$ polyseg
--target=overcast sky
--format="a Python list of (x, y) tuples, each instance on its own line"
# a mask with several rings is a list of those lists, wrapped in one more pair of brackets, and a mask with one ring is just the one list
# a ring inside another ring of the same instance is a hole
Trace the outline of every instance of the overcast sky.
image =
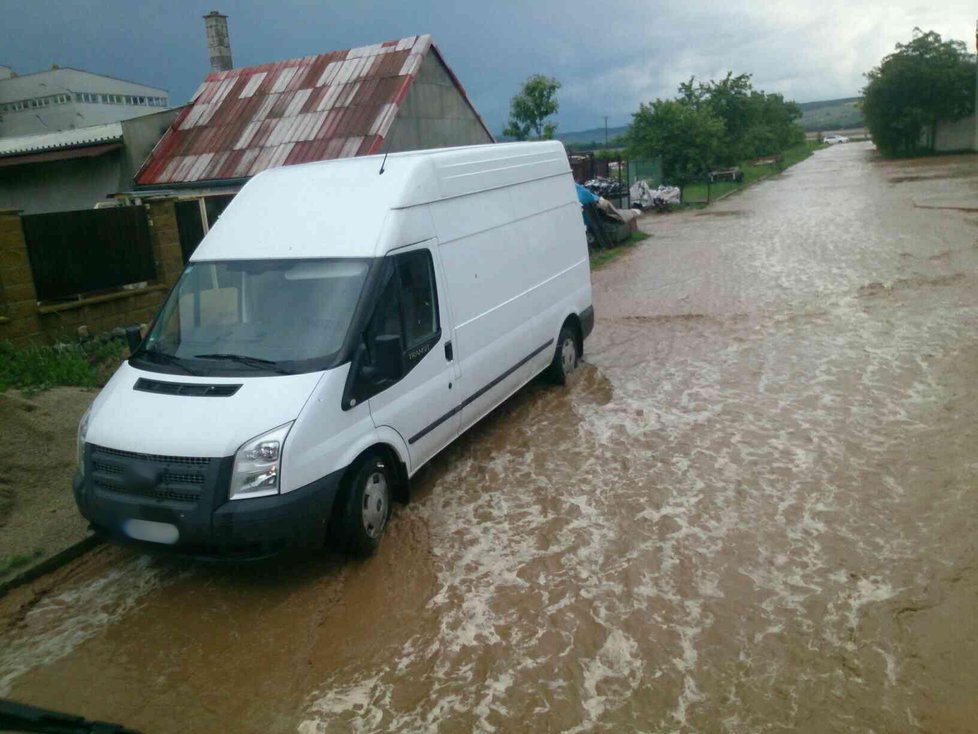
[(610, 125), (626, 124), (640, 102), (674, 94), (677, 84), (691, 76), (717, 78), (729, 71), (753, 73), (755, 86), (801, 102), (858, 95), (864, 74), (899, 42), (909, 40), (915, 25), (967, 42), (972, 51), (978, 4), (961, 0), (868, 2), (824, 0), (797, 2), (644, 2), (621, 0), (612, 3), (544, 0), (525, 2), (406, 0), (401, 2), (284, 0), (263, 3), (240, 0), (0, 0), (0, 62), (21, 73), (43, 70), (56, 63), (120, 77), (168, 89), (174, 104), (186, 101), (209, 70), (202, 15), (215, 8), (228, 15), (233, 57), (236, 67), (268, 62), (430, 32), (491, 129), (498, 131), (506, 122), (509, 100), (527, 75), (539, 72), (558, 77), (561, 82), (559, 128), (568, 131), (601, 126), (606, 114)]

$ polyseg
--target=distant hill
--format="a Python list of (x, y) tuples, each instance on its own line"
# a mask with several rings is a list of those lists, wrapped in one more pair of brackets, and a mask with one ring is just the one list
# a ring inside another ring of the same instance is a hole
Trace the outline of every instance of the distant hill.
[[(864, 126), (863, 114), (857, 105), (859, 97), (798, 103), (803, 113), (799, 123), (806, 131), (837, 130), (860, 128)], [(601, 127), (578, 131), (564, 132), (558, 130), (555, 137), (567, 145), (590, 147), (600, 147), (604, 145), (605, 137), (605, 129)], [(616, 137), (626, 134), (628, 126), (608, 127), (607, 138), (610, 144)], [(503, 141), (510, 140), (500, 134), (497, 139)]]
[[(572, 132), (562, 132), (558, 130), (555, 137), (566, 145), (573, 146), (578, 146), (585, 149), (604, 147), (605, 129), (601, 127), (592, 129)], [(611, 147), (615, 138), (626, 133), (628, 126), (608, 127), (608, 135), (609, 147)], [(497, 132), (496, 139), (500, 142), (511, 142), (516, 139)]]
[(802, 111), (802, 116), (799, 122), (806, 131), (833, 130), (847, 129), (864, 127), (864, 120), (862, 112), (858, 107), (859, 97), (817, 101), (798, 104)]
[[(605, 140), (605, 129), (603, 127), (573, 132), (564, 132), (558, 131), (555, 137), (559, 140), (566, 144), (590, 144), (603, 145)], [(609, 127), (607, 131), (607, 138), (610, 144), (617, 137), (626, 133), (628, 129), (627, 125), (617, 127)]]

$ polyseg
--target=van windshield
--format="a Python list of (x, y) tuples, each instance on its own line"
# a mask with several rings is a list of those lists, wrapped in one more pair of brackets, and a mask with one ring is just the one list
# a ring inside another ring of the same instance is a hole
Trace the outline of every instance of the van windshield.
[(285, 260), (204, 262), (189, 264), (171, 293), (150, 333), (133, 358), (139, 365), (162, 371), (213, 375), (245, 372), (292, 373), (322, 369), (341, 350), (368, 271), (370, 261), (354, 259)]

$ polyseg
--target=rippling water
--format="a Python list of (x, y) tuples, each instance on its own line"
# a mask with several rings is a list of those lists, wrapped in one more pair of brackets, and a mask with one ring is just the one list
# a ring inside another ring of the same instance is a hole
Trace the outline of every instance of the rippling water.
[(533, 384), (458, 442), (418, 477), (415, 500), (397, 513), (379, 556), (363, 564), (316, 558), (288, 568), (175, 565), (105, 548), (42, 587), (23, 590), (0, 601), (0, 686), (11, 697), (158, 731), (663, 731), (969, 731), (978, 715), (978, 555), (976, 551), (978, 247), (977, 161), (973, 156), (894, 163), (878, 162), (863, 144), (836, 147), (708, 210), (646, 219), (647, 243), (594, 275), (597, 328), (587, 347), (587, 363), (566, 392)]

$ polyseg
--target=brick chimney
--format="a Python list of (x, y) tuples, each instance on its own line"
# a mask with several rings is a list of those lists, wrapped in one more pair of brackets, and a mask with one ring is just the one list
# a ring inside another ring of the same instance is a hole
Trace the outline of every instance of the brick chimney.
[(211, 66), (211, 71), (227, 71), (233, 67), (228, 30), (227, 17), (215, 10), (204, 16), (207, 40)]

